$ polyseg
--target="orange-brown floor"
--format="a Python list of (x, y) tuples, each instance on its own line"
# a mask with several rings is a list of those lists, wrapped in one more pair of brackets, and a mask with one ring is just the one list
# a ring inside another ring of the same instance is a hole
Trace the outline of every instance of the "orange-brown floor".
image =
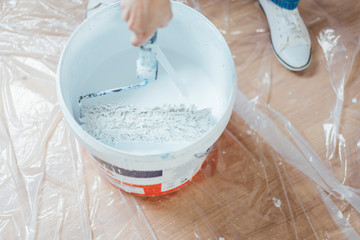
[(0, 5), (0, 80), (1, 86), (0, 152), (0, 238), (11, 239), (235, 239), (360, 239), (360, 140), (360, 2), (352, 0), (301, 0), (299, 10), (310, 32), (312, 43), (312, 60), (309, 68), (301, 72), (292, 72), (284, 68), (277, 60), (272, 51), (266, 17), (255, 0), (184, 0), (180, 1), (198, 10), (211, 20), (222, 33), (232, 52), (236, 66), (239, 90), (231, 120), (200, 171), (191, 182), (176, 192), (164, 196), (151, 198), (135, 197), (117, 189), (100, 176), (91, 162), (89, 154), (77, 142), (65, 123), (56, 99), (55, 76), (59, 56), (70, 34), (84, 20), (86, 3), (80, 0), (62, 1), (52, 0), (20, 1), (3, 1)]

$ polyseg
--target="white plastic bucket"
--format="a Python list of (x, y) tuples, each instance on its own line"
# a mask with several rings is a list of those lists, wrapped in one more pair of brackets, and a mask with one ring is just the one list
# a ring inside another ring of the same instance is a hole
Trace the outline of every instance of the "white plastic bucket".
[[(191, 8), (179, 3), (172, 2), (173, 18), (168, 27), (159, 30), (157, 44), (163, 49), (176, 71), (183, 74), (187, 81), (186, 85), (189, 92), (188, 101), (200, 107), (212, 107), (216, 123), (210, 131), (197, 141), (189, 144), (176, 146), (160, 145), (156, 148), (147, 148), (142, 145), (118, 148), (107, 145), (95, 139), (82, 129), (74, 117), (77, 113), (79, 96), (88, 93), (129, 84), (128, 79), (133, 79), (138, 49), (132, 46), (129, 41), (131, 34), (122, 18), (119, 3), (108, 6), (86, 19), (73, 33), (63, 51), (59, 64), (57, 74), (57, 91), (59, 103), (65, 119), (71, 130), (83, 146), (89, 151), (100, 171), (110, 182), (124, 191), (140, 195), (150, 196), (163, 194), (174, 191), (191, 180), (199, 170), (207, 155), (211, 150), (213, 145), (225, 128), (229, 120), (234, 103), (236, 86), (236, 73), (231, 52), (222, 36), (213, 24), (202, 15)], [(134, 91), (126, 101), (137, 101), (141, 102), (152, 100), (154, 104), (173, 103), (181, 103), (181, 98), (175, 97), (171, 90), (163, 89), (162, 84), (167, 82), (160, 79), (157, 83), (151, 84), (143, 89)], [(115, 59), (113, 72), (105, 70), (94, 72), (100, 65), (110, 66), (114, 63), (108, 59)], [(199, 79), (199, 70), (206, 79), (206, 83), (191, 79), (194, 75)], [(122, 97), (120, 93), (112, 98)], [(102, 78), (94, 79), (95, 75)]]

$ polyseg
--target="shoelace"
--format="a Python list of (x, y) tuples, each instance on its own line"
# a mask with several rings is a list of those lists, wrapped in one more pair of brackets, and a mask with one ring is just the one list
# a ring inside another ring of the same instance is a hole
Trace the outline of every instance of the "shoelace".
[[(282, 35), (282, 39), (280, 52), (284, 50), (284, 49), (288, 47), (292, 47), (300, 45), (305, 44), (308, 46), (310, 45), (303, 28), (301, 27), (301, 23), (299, 17), (300, 17), (298, 13), (286, 10), (281, 11), (280, 9), (277, 9), (276, 13), (277, 12), (276, 16), (278, 17), (279, 21), (281, 21), (285, 27), (282, 28), (280, 34)], [(292, 11), (296, 11), (298, 10), (294, 10)]]

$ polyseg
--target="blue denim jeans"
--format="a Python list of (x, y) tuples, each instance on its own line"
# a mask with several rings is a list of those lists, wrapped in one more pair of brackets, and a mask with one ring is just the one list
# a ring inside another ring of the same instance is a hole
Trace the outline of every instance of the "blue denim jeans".
[(280, 7), (287, 9), (292, 10), (296, 8), (300, 0), (270, 0), (279, 6)]

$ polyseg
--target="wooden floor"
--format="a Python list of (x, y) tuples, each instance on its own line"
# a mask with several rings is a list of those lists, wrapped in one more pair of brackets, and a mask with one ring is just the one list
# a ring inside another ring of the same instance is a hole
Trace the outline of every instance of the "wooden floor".
[[(16, 5), (6, 1), (2, 4), (0, 15), (0, 75), (2, 104), (1, 181), (0, 239), (24, 239), (34, 233), (35, 239), (176, 239), (282, 239), (359, 239), (360, 233), (360, 201), (350, 204), (348, 200), (354, 197), (345, 194), (345, 189), (360, 196), (360, 2), (355, 0), (304, 0), (300, 2), (299, 10), (310, 33), (312, 44), (312, 60), (309, 68), (301, 72), (292, 72), (284, 68), (277, 60), (272, 51), (266, 18), (256, 0), (190, 0), (180, 1), (195, 8), (212, 21), (221, 32), (229, 45), (236, 65), (239, 91), (249, 100), (237, 97), (236, 107), (229, 124), (193, 181), (176, 192), (160, 197), (149, 198), (135, 197), (117, 189), (100, 176), (92, 164), (88, 153), (76, 141), (65, 124), (55, 98), (55, 73), (60, 52), (70, 34), (84, 18), (85, 2), (74, 0), (67, 2), (49, 1), (21, 1)], [(249, 112), (260, 114), (258, 118), (247, 118)], [(271, 135), (277, 128), (283, 135)], [(245, 112), (244, 105), (250, 107)], [(333, 195), (323, 189), (331, 190)]]

